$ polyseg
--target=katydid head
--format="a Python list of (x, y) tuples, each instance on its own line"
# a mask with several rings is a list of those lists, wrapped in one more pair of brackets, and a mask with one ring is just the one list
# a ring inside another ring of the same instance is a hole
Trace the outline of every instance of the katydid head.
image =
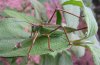
[(41, 31), (39, 30), (43, 27), (40, 25), (32, 25), (32, 32), (39, 31)]

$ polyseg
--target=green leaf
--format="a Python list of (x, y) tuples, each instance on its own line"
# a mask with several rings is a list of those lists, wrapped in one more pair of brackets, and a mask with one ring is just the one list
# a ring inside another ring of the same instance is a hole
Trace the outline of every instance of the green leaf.
[[(69, 27), (77, 29), (79, 22), (79, 18), (67, 13), (64, 13), (65, 18), (67, 27)], [(78, 16), (80, 16), (80, 7), (71, 5), (66, 5), (62, 7), (64, 8), (63, 9), (68, 12), (69, 12)], [(60, 0), (61, 4), (62, 3), (66, 2), (66, 0)]]
[(5, 63), (1, 62), (0, 61), (0, 65), (3, 65)]
[(48, 1), (50, 0), (38, 0), (42, 3), (44, 3)]
[(56, 65), (55, 58), (52, 57), (54, 56), (47, 54), (43, 55), (41, 57), (42, 62), (41, 60), (41, 65)]
[[(5, 57), (9, 57), (22, 56), (26, 56), (28, 52), (28, 49), (32, 43), (32, 39), (27, 39), (23, 41), (24, 42), (18, 41), (16, 42), (21, 42), (22, 46), (22, 48), (16, 49), (14, 49), (16, 43), (11, 41), (13, 41), (14, 40), (9, 41), (11, 40), (5, 41), (7, 40), (1, 40), (0, 45), (1, 43), (0, 47), (1, 51), (0, 49), (0, 56)], [(44, 54), (51, 53), (50, 49), (49, 51), (48, 48), (47, 44), (48, 46), (47, 41), (48, 40), (47, 37), (38, 37), (38, 38), (35, 43), (35, 44), (30, 53), (30, 55), (36, 55), (36, 54), (40, 55)], [(58, 51), (66, 49), (68, 46), (68, 41), (66, 39), (65, 35), (63, 36), (55, 37), (51, 37), (50, 40), (51, 47), (54, 51)], [(10, 50), (8, 50), (9, 47)], [(56, 41), (58, 42), (55, 42)], [(8, 44), (10, 45), (7, 45)], [(14, 46), (11, 46), (12, 45)], [(5, 46), (7, 47), (4, 47)]]
[(61, 25), (62, 21), (62, 17), (60, 11), (58, 9), (56, 13), (57, 21), (56, 19), (56, 24)]
[(40, 23), (42, 21), (40, 20), (39, 20), (31, 16), (27, 16), (25, 13), (21, 13), (13, 10), (5, 9), (4, 12), (5, 13), (11, 17), (13, 17), (26, 22), (29, 23)]
[(42, 62), (41, 60), (41, 65), (73, 65), (71, 58), (71, 56), (69, 52), (67, 51), (59, 51), (61, 52), (56, 52), (56, 56), (54, 57), (53, 58), (52, 54), (45, 54), (41, 56)]
[(85, 55), (85, 48), (80, 46), (73, 46), (71, 49), (73, 53), (74, 53), (77, 58), (81, 57)]
[(31, 33), (26, 32), (25, 29), (25, 28), (30, 26), (28, 23), (18, 20), (14, 18), (4, 18), (6, 19), (1, 19), (0, 22), (0, 39), (24, 39), (29, 38), (30, 34)]
[(42, 4), (37, 0), (30, 0), (30, 1), (34, 8), (35, 13), (34, 13), (36, 18), (40, 20), (42, 20), (42, 22), (47, 22), (48, 20), (46, 12), (46, 9), (43, 4)]
[(75, 5), (81, 7), (83, 6), (81, 1), (77, 1), (71, 0), (69, 1), (67, 1), (62, 4), (63, 5), (69, 5), (67, 4), (71, 5), (69, 4)]
[(89, 44), (87, 45), (92, 53), (93, 57), (93, 58), (95, 65), (100, 65), (100, 47), (93, 44)]
[(71, 59), (71, 55), (66, 51), (63, 51), (58, 63), (60, 64), (58, 65), (73, 65), (73, 63)]
[(9, 16), (7, 14), (2, 12), (1, 14), (0, 12), (0, 16), (7, 17)]
[(12, 39), (8, 40), (0, 40), (0, 54), (7, 53), (10, 51), (14, 50), (15, 47), (17, 43), (21, 42), (25, 39)]
[(88, 7), (90, 7), (94, 4), (92, 4), (92, 0), (83, 0), (84, 4)]
[[(83, 14), (85, 16), (84, 19), (85, 19), (87, 26), (88, 29), (87, 29), (86, 36), (80, 40), (83, 40), (83, 39), (90, 37), (96, 34), (98, 29), (97, 23), (92, 12), (92, 10), (84, 5), (83, 1), (80, 0), (81, 3), (82, 3), (83, 7), (82, 7), (83, 12), (85, 13)], [(74, 17), (73, 19), (71, 19), (72, 17), (71, 16), (68, 18), (69, 15), (65, 14), (66, 17), (66, 20), (67, 20), (67, 26), (70, 26), (71, 28), (72, 24), (74, 25), (74, 28), (76, 28), (78, 23), (78, 21), (76, 21), (75, 23), (71, 23), (72, 21), (71, 20), (74, 20), (75, 21)], [(68, 5), (64, 6), (64, 8), (67, 8), (66, 11), (68, 8), (66, 6), (68, 6)], [(72, 10), (75, 11), (75, 10)], [(69, 9), (71, 9), (69, 8)], [(74, 12), (73, 12), (74, 13)], [(70, 19), (70, 20), (69, 19)]]
[(86, 34), (86, 38), (90, 37), (96, 34), (98, 30), (98, 26), (94, 16), (92, 10), (89, 8), (84, 6), (84, 9), (83, 9), (85, 17), (86, 23), (88, 28), (88, 32)]

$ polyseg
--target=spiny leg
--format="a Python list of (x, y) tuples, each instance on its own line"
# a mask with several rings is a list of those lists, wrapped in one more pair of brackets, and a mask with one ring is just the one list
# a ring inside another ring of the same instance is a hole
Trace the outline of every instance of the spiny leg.
[(50, 18), (47, 23), (50, 23), (56, 12), (56, 8), (55, 10)]
[(38, 32), (36, 32), (38, 31), (34, 32), (34, 36), (32, 41), (32, 45), (29, 47), (28, 52), (28, 57), (29, 59), (29, 54), (36, 40), (38, 36)]
[(47, 23), (50, 23), (52, 19), (57, 11), (57, 10), (70, 14), (79, 18), (81, 17), (79, 16), (78, 16), (69, 12), (65, 11), (66, 10), (58, 9), (57, 6), (53, 13), (51, 17), (50, 18)]
[(48, 33), (50, 34), (55, 31), (61, 28), (61, 26), (58, 26), (58, 27)]
[(50, 51), (54, 51), (51, 49), (50, 42), (50, 34), (42, 34), (43, 36), (47, 36), (48, 38), (48, 48)]
[[(69, 44), (71, 45), (70, 41), (67, 34), (67, 30), (63, 27), (62, 26), (58, 26), (58, 27), (48, 33), (50, 34), (55, 31), (61, 28), (62, 28), (65, 34), (67, 39), (68, 39)], [(83, 28), (78, 29), (73, 32), (85, 29), (87, 29), (87, 27), (83, 27)]]
[(48, 35), (47, 33), (48, 41), (48, 49), (51, 51), (53, 51), (50, 46), (50, 34), (60, 28), (60, 26), (59, 26), (50, 32), (49, 33)]
[(87, 29), (87, 27), (82, 27), (84, 28), (80, 28), (75, 31), (77, 31)]
[(57, 11), (57, 10), (67, 13), (76, 17), (80, 19), (81, 21), (82, 17), (81, 19), (82, 16), (79, 16), (69, 12), (62, 9), (58, 9), (56, 6), (56, 8), (52, 15), (48, 21), (48, 23), (50, 23), (52, 19)]
[[(64, 33), (65, 34), (67, 39), (69, 43), (69, 45), (73, 45), (70, 43), (69, 37), (68, 39), (67, 31), (64, 27), (60, 26), (59, 26), (53, 30), (49, 32), (49, 35), (55, 31), (61, 28), (63, 29)], [(50, 46), (50, 39), (48, 35), (48, 48), (51, 49)], [(86, 27), (78, 29), (76, 31), (82, 30), (88, 28)], [(70, 46), (70, 48), (71, 48), (71, 47)]]
[[(50, 23), (53, 17), (57, 10), (70, 14), (80, 19), (81, 20), (82, 20), (81, 16), (78, 16), (74, 14), (61, 9), (57, 9), (57, 7), (54, 12), (53, 13), (53, 14), (49, 20), (48, 23)], [(58, 26), (58, 27), (50, 32), (50, 34), (60, 28), (62, 28), (64, 32), (69, 43), (69, 45), (71, 45), (70, 41), (68, 37), (67, 32), (65, 28), (61, 26)], [(48, 43), (48, 46), (50, 46), (50, 40)], [(82, 29), (79, 29), (75, 31), (81, 30)], [(83, 27), (83, 29), (84, 29), (84, 28)], [(49, 37), (48, 38), (49, 40)]]
[(50, 36), (51, 35), (47, 34), (48, 40), (48, 48), (50, 51), (54, 51), (51, 49), (50, 42)]
[(74, 14), (69, 12), (62, 9), (55, 9), (66, 13), (67, 13), (76, 17), (80, 18), (80, 16)]
[(61, 27), (63, 30), (67, 40), (68, 40), (70, 46), (71, 45), (72, 45), (70, 42), (70, 41), (67, 34), (67, 30), (63, 27)]
[(48, 49), (51, 51), (53, 51), (50, 46), (50, 34), (55, 31), (59, 29), (61, 26), (59, 26), (53, 30), (49, 32), (50, 33), (46, 35), (48, 38)]
[(83, 15), (84, 16), (81, 15), (79, 16), (69, 12), (62, 9), (57, 9), (59, 8), (55, 9), (66, 13), (67, 13), (76, 17), (79, 18), (80, 21), (84, 21), (82, 19), (82, 17), (86, 17)]
[(51, 33), (61, 28), (62, 28), (64, 32), (69, 43), (69, 45), (71, 45), (70, 41), (68, 37), (67, 32), (65, 28), (61, 26), (58, 26), (58, 27), (51, 31), (50, 33)]
[(65, 28), (61, 26), (58, 26), (58, 27), (51, 31), (50, 33), (51, 33), (61, 28), (62, 28), (68, 41), (70, 46), (71, 45), (72, 45), (70, 42), (70, 41), (68, 37), (67, 32)]
[[(66, 35), (66, 37), (69, 43), (69, 45), (73, 45), (70, 43), (69, 37), (68, 39), (67, 31), (64, 27), (60, 26), (63, 30), (65, 35)], [(88, 27), (84, 27), (82, 28), (75, 30), (77, 31), (82, 30), (87, 28)], [(57, 28), (55, 29), (56, 31), (57, 29)], [(59, 29), (59, 26), (58, 28)]]

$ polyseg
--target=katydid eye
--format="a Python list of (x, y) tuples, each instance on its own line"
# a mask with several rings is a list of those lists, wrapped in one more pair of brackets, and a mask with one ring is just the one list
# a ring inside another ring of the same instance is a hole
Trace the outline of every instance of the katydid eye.
[(41, 26), (32, 26), (32, 31), (34, 32), (35, 31), (39, 31), (41, 28)]

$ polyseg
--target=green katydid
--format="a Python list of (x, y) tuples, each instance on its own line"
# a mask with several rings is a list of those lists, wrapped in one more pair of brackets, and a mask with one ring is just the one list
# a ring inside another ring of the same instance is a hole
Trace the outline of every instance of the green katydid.
[[(51, 47), (50, 46), (50, 37), (54, 32), (58, 32), (58, 29), (61, 33), (63, 30), (64, 35), (65, 34), (67, 41), (68, 39), (69, 45), (71, 45), (70, 41), (67, 35), (67, 33), (68, 33), (80, 30), (88, 28), (86, 27), (79, 29), (74, 29), (69, 27), (63, 26), (60, 24), (52, 24), (50, 23), (56, 12), (57, 14), (58, 10), (60, 12), (61, 11), (67, 13), (76, 17), (80, 19), (82, 19), (81, 16), (78, 16), (72, 13), (65, 11), (66, 10), (56, 8), (49, 20), (46, 22), (38, 22), (38, 20), (34, 22), (36, 23), (29, 22), (33, 20), (30, 20), (31, 17), (28, 17), (24, 15), (21, 13), (16, 13), (19, 14), (15, 16), (14, 14), (17, 12), (6, 10), (5, 13), (12, 17), (18, 18), (23, 20), (27, 20), (27, 24), (28, 22), (31, 26), (31, 30), (32, 28), (31, 33), (31, 37), (33, 41), (31, 46), (30, 46), (27, 54), (28, 54), (29, 57), (30, 52), (33, 47), (34, 44), (36, 40), (39, 36), (39, 35), (42, 36), (40, 35), (44, 36), (47, 36), (48, 38), (48, 49), (51, 51), (53, 51)], [(47, 30), (45, 28), (51, 28), (49, 27), (53, 28), (48, 31), (48, 29)], [(74, 30), (72, 31), (68, 31), (68, 28)], [(47, 31), (43, 32), (44, 28)]]

